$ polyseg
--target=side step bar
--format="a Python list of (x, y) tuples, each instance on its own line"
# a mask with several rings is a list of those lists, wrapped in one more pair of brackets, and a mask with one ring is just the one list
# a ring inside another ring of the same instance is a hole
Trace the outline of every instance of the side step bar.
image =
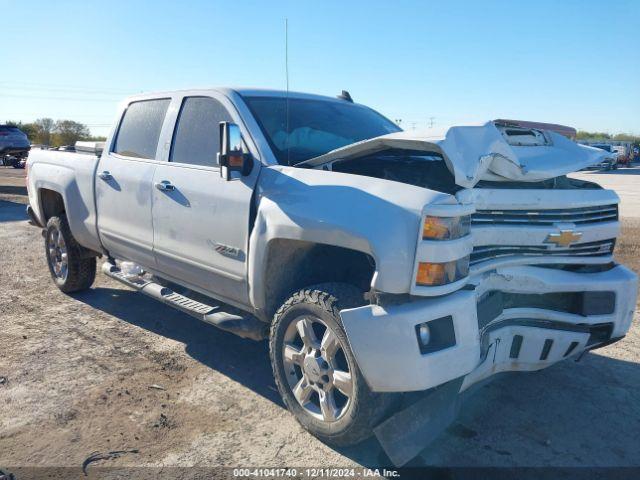
[(190, 298), (152, 281), (147, 280), (141, 277), (127, 277), (115, 264), (106, 261), (101, 268), (104, 274), (124, 284), (133, 289), (151, 297), (205, 322), (209, 323), (221, 329), (235, 334), (241, 337), (258, 341), (268, 337), (268, 325), (247, 313), (243, 315), (236, 314), (225, 311), (222, 305), (208, 305)]

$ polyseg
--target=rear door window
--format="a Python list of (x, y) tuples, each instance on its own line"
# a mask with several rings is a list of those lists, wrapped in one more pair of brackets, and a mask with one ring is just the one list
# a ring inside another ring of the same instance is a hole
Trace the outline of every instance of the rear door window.
[(155, 159), (159, 139), (166, 112), (170, 103), (170, 99), (155, 99), (131, 103), (126, 110), (120, 124), (112, 152), (125, 156), (147, 159)]
[(187, 97), (183, 102), (175, 130), (169, 161), (179, 163), (206, 166), (218, 166), (217, 155), (220, 149), (219, 140), (219, 123), (223, 121), (232, 121), (230, 114), (220, 102), (210, 97)]

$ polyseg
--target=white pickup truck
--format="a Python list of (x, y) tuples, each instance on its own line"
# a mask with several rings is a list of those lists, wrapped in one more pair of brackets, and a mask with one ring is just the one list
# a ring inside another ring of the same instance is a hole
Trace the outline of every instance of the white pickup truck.
[(358, 443), (390, 419), (407, 392), (461, 392), (500, 371), (534, 371), (622, 338), (631, 325), (637, 294), (637, 275), (615, 262), (612, 255), (619, 227), (617, 194), (592, 183), (568, 178), (566, 174), (597, 162), (604, 152), (575, 143), (554, 132), (497, 121), (478, 126), (452, 127), (441, 135), (406, 132), (374, 110), (353, 102), (347, 93), (337, 98), (277, 91), (217, 88), (132, 96), (121, 105), (116, 123), (100, 155), (33, 151), (27, 164), (30, 221), (44, 229), (46, 258), (55, 284), (66, 293), (89, 288), (94, 280), (97, 256), (106, 259), (101, 271), (139, 291), (226, 330), (258, 340), (269, 337), (273, 374), (285, 404), (307, 430), (333, 445)]

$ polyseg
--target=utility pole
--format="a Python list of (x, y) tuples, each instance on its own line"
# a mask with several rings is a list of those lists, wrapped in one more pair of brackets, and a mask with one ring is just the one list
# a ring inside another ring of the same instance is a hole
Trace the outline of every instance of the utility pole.
[(429, 116), (429, 128), (433, 128), (434, 121), (435, 117), (431, 116), (430, 118)]

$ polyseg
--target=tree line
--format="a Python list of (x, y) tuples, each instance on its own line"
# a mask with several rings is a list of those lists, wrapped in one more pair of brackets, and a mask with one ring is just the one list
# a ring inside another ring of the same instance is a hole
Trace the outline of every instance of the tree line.
[(31, 123), (27, 123), (11, 121), (6, 122), (7, 125), (15, 126), (25, 133), (32, 144), (38, 144), (55, 147), (66, 145), (74, 145), (76, 141), (103, 141), (107, 138), (103, 136), (92, 136), (88, 127), (84, 124), (71, 120), (54, 120), (50, 118), (40, 118)]
[(608, 133), (604, 132), (598, 132), (578, 131), (576, 136), (577, 140), (598, 140), (605, 141), (609, 140), (618, 141), (626, 141), (631, 142), (635, 144), (640, 144), (640, 136), (623, 133), (612, 135)]
[[(16, 126), (27, 135), (32, 144), (38, 144), (56, 147), (63, 145), (73, 145), (77, 140), (90, 141), (105, 141), (107, 137), (101, 136), (92, 136), (87, 126), (81, 123), (70, 120), (59, 120), (55, 121), (50, 118), (41, 118), (30, 123), (26, 123), (11, 121), (6, 122), (7, 125)], [(620, 141), (628, 141), (636, 144), (640, 144), (640, 136), (623, 133), (613, 135), (605, 132), (577, 131), (576, 140), (598, 140), (605, 141), (609, 140)]]

